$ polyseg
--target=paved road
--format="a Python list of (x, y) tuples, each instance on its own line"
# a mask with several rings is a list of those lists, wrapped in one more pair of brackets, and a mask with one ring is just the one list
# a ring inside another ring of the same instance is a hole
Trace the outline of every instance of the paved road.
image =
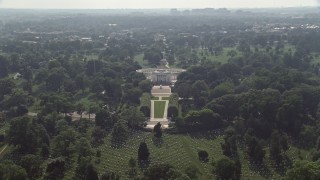
[[(73, 121), (79, 120), (81, 119), (81, 115), (76, 112), (71, 113), (69, 114), (72, 118)], [(89, 114), (85, 113), (83, 113), (82, 116), (83, 119), (89, 119)], [(28, 112), (28, 115), (33, 117), (37, 116), (37, 113), (32, 112)], [(90, 120), (94, 120), (95, 118), (95, 114), (90, 114)]]
[(2, 154), (8, 146), (9, 145), (5, 145), (5, 147), (0, 151), (0, 155), (2, 155)]

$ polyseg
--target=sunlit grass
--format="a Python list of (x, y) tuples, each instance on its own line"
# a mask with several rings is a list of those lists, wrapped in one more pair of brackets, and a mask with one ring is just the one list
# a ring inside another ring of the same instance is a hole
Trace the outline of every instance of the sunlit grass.
[(144, 68), (147, 67), (148, 67), (148, 62), (147, 61), (143, 59), (144, 55), (142, 52), (141, 54), (139, 54), (134, 57), (134, 61), (138, 62), (139, 65)]
[(166, 101), (155, 101), (154, 104), (154, 118), (163, 118), (164, 114)]

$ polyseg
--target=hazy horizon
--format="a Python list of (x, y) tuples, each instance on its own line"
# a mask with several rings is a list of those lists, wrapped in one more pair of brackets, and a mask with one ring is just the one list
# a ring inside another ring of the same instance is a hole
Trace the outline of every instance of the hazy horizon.
[(0, 0), (0, 8), (27, 9), (155, 9), (178, 8), (182, 9), (195, 8), (270, 8), (293, 7), (318, 7), (320, 4), (320, 0), (267, 0), (263, 1), (249, 0), (227, 0), (223, 1), (215, 0), (174, 0), (176, 1), (168, 0), (138, 0), (134, 1), (130, 0), (89, 0), (45, 0)]

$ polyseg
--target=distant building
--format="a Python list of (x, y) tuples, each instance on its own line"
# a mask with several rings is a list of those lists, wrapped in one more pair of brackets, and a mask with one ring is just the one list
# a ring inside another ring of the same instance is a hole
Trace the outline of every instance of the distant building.
[(159, 85), (170, 85), (174, 84), (177, 80), (177, 76), (181, 73), (187, 71), (184, 69), (171, 68), (167, 69), (151, 68), (144, 68), (146, 69), (141, 69), (137, 70), (137, 72), (142, 73), (146, 76), (147, 79), (151, 80), (154, 84)]
[(19, 73), (16, 73), (13, 77), (14, 81), (15, 80), (19, 78), (23, 76)]
[(174, 8), (170, 10), (170, 13), (173, 15), (180, 15), (180, 11), (178, 9)]
[(165, 59), (164, 59), (162, 60), (161, 61), (161, 65), (157, 68), (148, 68), (136, 70), (137, 72), (142, 73), (146, 76), (146, 78), (150, 80), (156, 85), (173, 85), (177, 80), (177, 76), (181, 73), (186, 71), (185, 69), (173, 68), (169, 68)]

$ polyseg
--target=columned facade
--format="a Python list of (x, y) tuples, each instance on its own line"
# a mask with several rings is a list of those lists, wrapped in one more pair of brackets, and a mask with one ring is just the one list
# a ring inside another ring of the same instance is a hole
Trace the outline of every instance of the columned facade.
[(154, 84), (161, 85), (169, 85), (173, 84), (177, 81), (177, 77), (181, 72), (185, 72), (186, 71), (185, 69), (171, 68), (166, 69), (156, 68), (147, 68), (143, 69), (137, 70), (137, 72), (142, 73), (146, 76), (147, 79), (151, 80)]

